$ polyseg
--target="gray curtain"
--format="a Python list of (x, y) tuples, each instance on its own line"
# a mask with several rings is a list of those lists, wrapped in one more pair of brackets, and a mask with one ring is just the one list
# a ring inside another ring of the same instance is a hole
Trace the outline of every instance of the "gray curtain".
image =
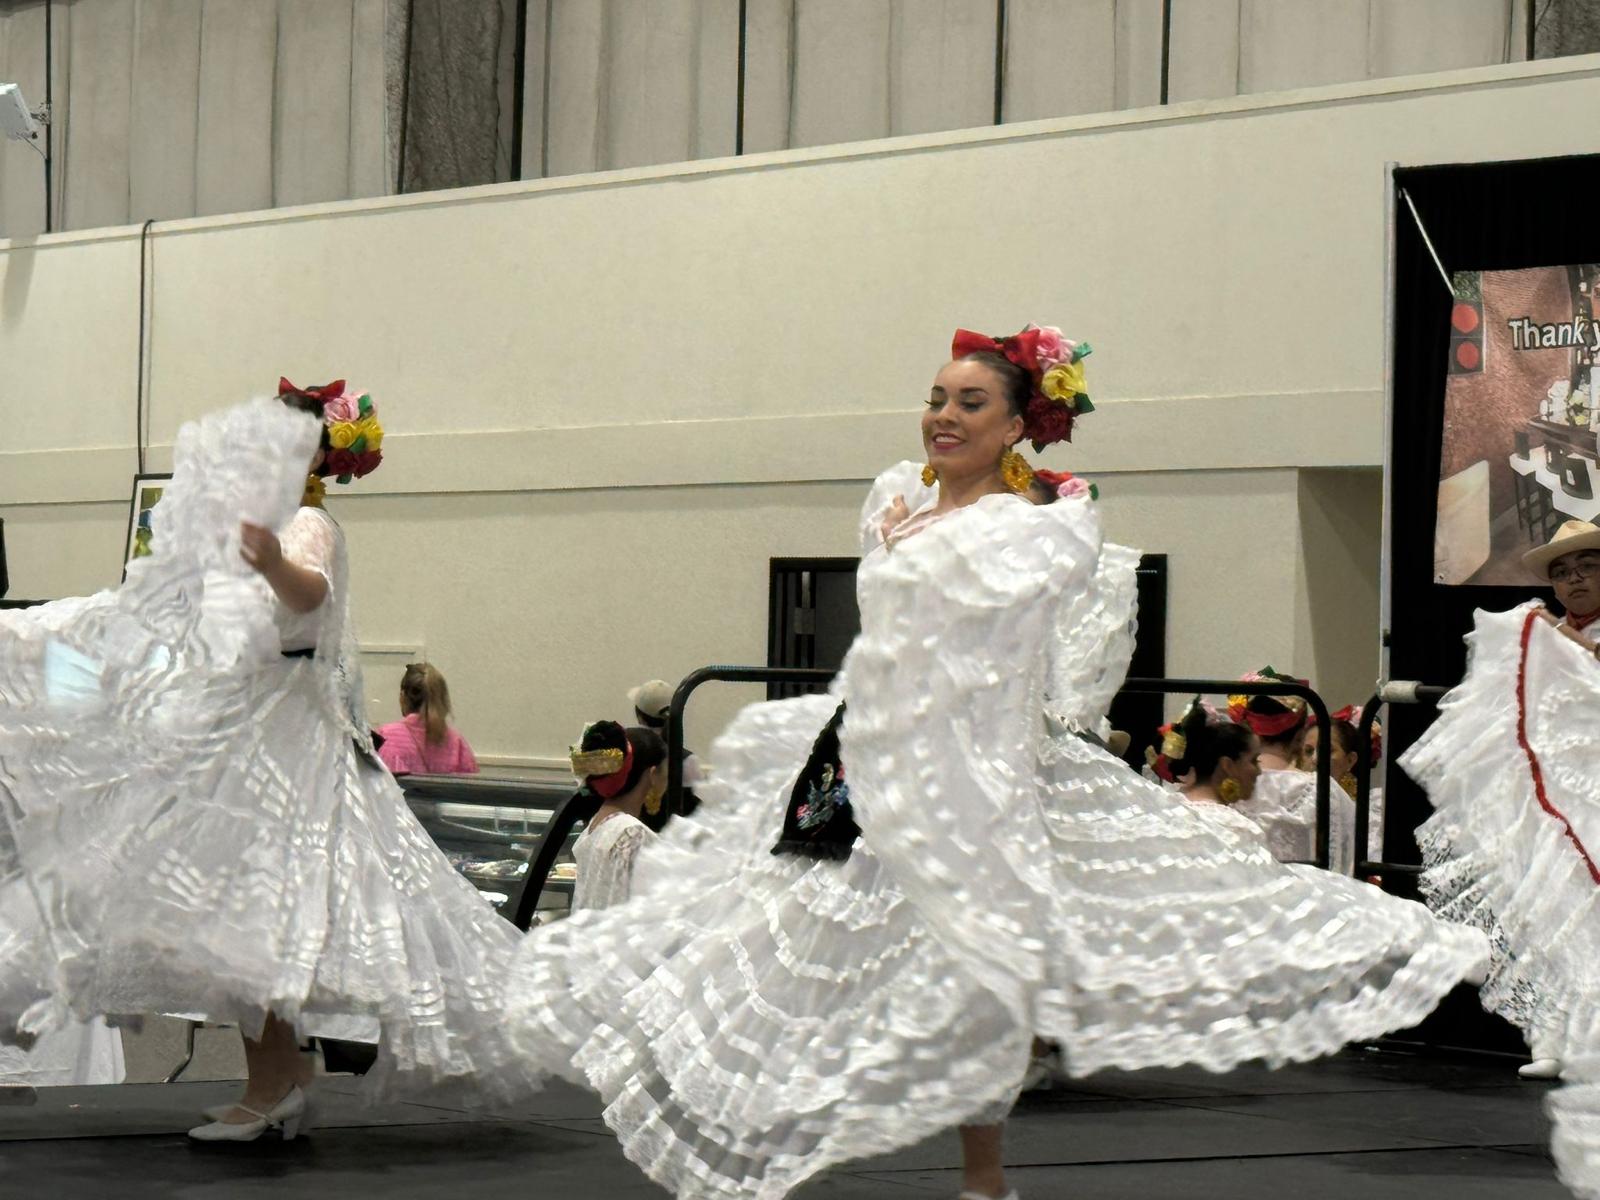
[[(523, 176), (556, 175), (690, 160), (734, 153), (738, 56), (738, 0), (529, 0)], [(748, 0), (743, 149), (755, 152), (991, 125), (994, 120), (997, 3), (993, 0)], [(1178, 102), (1500, 63), (1524, 57), (1523, 0), (1177, 0), (1172, 16), (1168, 99)], [(1105, 112), (1157, 104), (1161, 98), (1162, 0), (1007, 0), (1000, 114), (1008, 122)]]
[[(54, 115), (50, 132), (54, 228), (71, 229), (385, 194), (391, 189), (386, 147), (387, 100), (384, 80), (386, 0), (53, 0), (52, 19)], [(0, 0), (0, 78), (20, 83), (31, 103), (45, 98), (45, 3), (41, 0)], [(25, 147), (0, 146), (0, 234), (12, 237), (44, 229), (42, 165)]]
[(412, 0), (390, 6), (395, 45), (401, 47), (389, 87), (391, 121), (396, 131), (395, 177), (400, 191), (415, 192), (504, 181), (513, 178), (517, 1), (513, 0)]

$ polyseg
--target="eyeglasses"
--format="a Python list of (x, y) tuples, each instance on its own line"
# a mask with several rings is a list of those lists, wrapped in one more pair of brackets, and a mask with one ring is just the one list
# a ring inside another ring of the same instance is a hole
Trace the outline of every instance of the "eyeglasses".
[(1591, 557), (1577, 559), (1570, 563), (1559, 563), (1550, 569), (1549, 577), (1553, 583), (1566, 583), (1578, 578), (1593, 578), (1600, 575), (1600, 558)]

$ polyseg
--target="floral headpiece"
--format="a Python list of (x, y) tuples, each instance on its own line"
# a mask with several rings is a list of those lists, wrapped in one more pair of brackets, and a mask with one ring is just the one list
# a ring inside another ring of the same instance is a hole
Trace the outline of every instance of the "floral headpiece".
[(952, 341), (952, 361), (983, 352), (997, 353), (1028, 372), (1034, 384), (1025, 415), (1024, 436), (1030, 440), (1036, 452), (1053, 443), (1070, 441), (1074, 419), (1094, 410), (1087, 393), (1082, 361), (1093, 351), (1088, 342), (1077, 343), (1065, 338), (1058, 328), (1029, 325), (1018, 333), (1000, 339), (958, 328)]
[(1065, 499), (1086, 496), (1093, 500), (1099, 500), (1098, 486), (1066, 471), (1059, 472), (1036, 467), (1033, 471), (1034, 478), (1052, 491), (1060, 498)]
[(1190, 702), (1176, 720), (1157, 728), (1161, 738), (1159, 753), (1154, 747), (1146, 749), (1146, 761), (1158, 777), (1170, 783), (1177, 782), (1171, 763), (1182, 760), (1188, 755), (1188, 742), (1184, 729), (1197, 710), (1203, 713), (1206, 721), (1211, 722), (1223, 719), (1224, 714), (1219, 713), (1198, 694)]
[[(1364, 713), (1364, 706), (1348, 705), (1331, 715), (1333, 720), (1344, 722), (1358, 729)], [(1382, 731), (1381, 724), (1375, 720), (1371, 730), (1371, 763), (1377, 763), (1382, 757)]]
[[(1248, 707), (1255, 696), (1247, 694), (1233, 694), (1228, 697), (1228, 712), (1232, 720), (1246, 725), (1259, 737), (1279, 737), (1298, 728), (1305, 720), (1306, 702), (1303, 697), (1290, 695), (1264, 697), (1287, 711), (1280, 713), (1265, 713), (1253, 711)], [(1266, 665), (1262, 670), (1244, 675), (1240, 681), (1248, 683), (1277, 682), (1307, 684), (1307, 680), (1298, 679), (1278, 672)]]
[[(633, 764), (634, 754), (632, 744), (624, 737), (626, 749), (611, 748), (583, 749), (581, 744), (570, 747), (569, 752), (573, 774), (593, 793), (603, 799), (611, 799), (622, 792)], [(583, 733), (588, 735), (589, 727)]]
[(327, 450), (315, 474), (325, 477), (332, 476), (343, 485), (369, 474), (381, 464), (384, 431), (377, 418), (375, 405), (368, 393), (346, 390), (346, 380), (341, 379), (320, 387), (300, 388), (280, 376), (278, 397), (294, 397), (320, 405)]

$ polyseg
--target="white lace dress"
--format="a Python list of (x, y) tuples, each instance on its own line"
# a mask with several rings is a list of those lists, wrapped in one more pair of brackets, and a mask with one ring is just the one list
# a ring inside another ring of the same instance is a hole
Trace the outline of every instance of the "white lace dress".
[[(641, 854), (629, 904), (578, 914), (529, 936), (510, 982), (507, 1019), (533, 1069), (564, 1069), (598, 1089), (626, 1154), (679, 1197), (781, 1197), (830, 1164), (904, 1146), (957, 1123), (986, 1120), (1018, 1090), (1034, 1034), (1059, 1042), (1068, 1071), (1197, 1063), (1219, 1071), (1253, 1058), (1276, 1063), (1313, 1057), (1419, 1019), (1486, 954), (1481, 933), (1440, 924), (1422, 907), (1310, 868), (1281, 867), (1240, 831), (1221, 829), (1081, 736), (1049, 734), (1044, 707), (1088, 729), (1105, 715), (1074, 704), (1072, 678), (1095, 678), (1128, 613), (1097, 607), (1058, 643), (1057, 618), (1086, 588), (1111, 585), (1096, 511), (1083, 499), (1037, 508), (1011, 496), (990, 496), (882, 549), (877, 524), (895, 494), (912, 495), (919, 465), (906, 463), (879, 479), (862, 518), (866, 552), (858, 575), (862, 628), (832, 694), (759, 704), (744, 710), (715, 744), (701, 814)], [(843, 863), (773, 854), (793, 780), (841, 697), (848, 705), (840, 739), (860, 840)]]
[[(179, 432), (173, 478), (154, 514), (154, 556), (133, 564), (121, 589), (0, 616), (0, 1013), (22, 1038), (49, 1027), (68, 1004), (77, 1015), (178, 1012), (258, 1030), (269, 1011), (311, 1033), (369, 1024), (382, 1033), (375, 1087), (402, 1071), (418, 1084), (471, 1078), (492, 1089), (503, 1061), (497, 989), (517, 936), (450, 865), (413, 817), (391, 776), (371, 759), (349, 622), (348, 568), (342, 533), (326, 512), (295, 506), (317, 435), (315, 421), (265, 399), (209, 416)], [(292, 615), (238, 556), (240, 518), (280, 530), (286, 556), (328, 579), (329, 597), (312, 615)], [(314, 657), (285, 657), (283, 651), (314, 647)]]
[(1440, 716), (1399, 762), (1426, 789), (1436, 812), (1417, 830), (1424, 857), (1423, 891), (1440, 915), (1487, 930), (1494, 950), (1489, 978), (1482, 991), (1483, 1006), (1517, 1024), (1547, 1053), (1562, 1060), (1565, 1086), (1552, 1094), (1553, 1148), (1566, 1182), (1583, 1197), (1600, 1197), (1600, 781), (1600, 663), (1547, 625), (1531, 604), (1503, 613), (1477, 613), (1466, 677), (1440, 704)]
[(652, 831), (639, 820), (623, 812), (617, 812), (597, 823), (590, 823), (573, 843), (573, 854), (577, 869), (573, 901), (574, 910), (608, 907), (625, 902), (629, 898), (636, 859), (640, 849), (654, 839)]

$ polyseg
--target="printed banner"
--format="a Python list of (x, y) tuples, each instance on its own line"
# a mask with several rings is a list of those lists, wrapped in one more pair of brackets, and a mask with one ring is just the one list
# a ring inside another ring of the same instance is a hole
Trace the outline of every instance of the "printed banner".
[(1507, 271), (1463, 272), (1455, 276), (1444, 414), (1434, 556), (1434, 581), (1449, 585), (1524, 585), (1537, 582), (1522, 566), (1521, 555), (1546, 541), (1564, 520), (1600, 520), (1600, 442), (1600, 369), (1600, 326), (1596, 326), (1595, 294), (1600, 285), (1600, 264)]

